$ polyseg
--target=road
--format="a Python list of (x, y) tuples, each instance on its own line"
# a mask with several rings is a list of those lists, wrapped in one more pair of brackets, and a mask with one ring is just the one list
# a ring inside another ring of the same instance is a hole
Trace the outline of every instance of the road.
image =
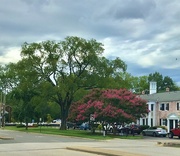
[(180, 142), (179, 138), (172, 139), (160, 137), (161, 138), (151, 137), (146, 137), (142, 140), (138, 140), (116, 139), (103, 141), (99, 141), (88, 139), (84, 139), (72, 137), (58, 136), (52, 135), (48, 135), (29, 133), (20, 132), (4, 130), (0, 130), (0, 136), (8, 137), (15, 139), (4, 140), (0, 140), (0, 156), (25, 156), (23, 155), (30, 156), (66, 156), (70, 155), (77, 156), (99, 156), (104, 154), (93, 154), (84, 152), (69, 150), (68, 151), (67, 147), (73, 148), (74, 147), (84, 149), (88, 149), (90, 148), (96, 151), (114, 151), (122, 156), (136, 156), (134, 155), (143, 156), (164, 156), (168, 155), (175, 156), (179, 156), (180, 148), (168, 147), (164, 147), (156, 144), (159, 142)]

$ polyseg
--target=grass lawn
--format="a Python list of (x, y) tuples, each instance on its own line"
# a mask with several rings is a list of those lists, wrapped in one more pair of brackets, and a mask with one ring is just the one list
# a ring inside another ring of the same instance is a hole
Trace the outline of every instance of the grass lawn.
[(96, 132), (94, 135), (91, 131), (79, 130), (74, 130), (70, 129), (66, 130), (59, 130), (58, 128), (46, 127), (28, 127), (28, 130), (25, 129), (25, 127), (19, 128), (18, 128), (14, 126), (6, 126), (5, 129), (10, 130), (20, 131), (25, 132), (37, 133), (46, 134), (59, 135), (68, 136), (77, 137), (93, 139), (102, 140), (112, 139), (116, 138), (125, 139), (141, 139), (144, 137), (140, 135), (131, 136), (133, 135), (124, 136), (114, 135), (112, 134), (108, 134), (104, 136), (102, 132)]

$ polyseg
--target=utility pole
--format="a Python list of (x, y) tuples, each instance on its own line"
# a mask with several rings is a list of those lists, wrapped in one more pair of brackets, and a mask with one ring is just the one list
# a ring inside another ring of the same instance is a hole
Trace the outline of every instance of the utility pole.
[(3, 102), (2, 97), (2, 89), (1, 91), (1, 95), (0, 108), (0, 129), (2, 126), (2, 109), (3, 105), (2, 100)]

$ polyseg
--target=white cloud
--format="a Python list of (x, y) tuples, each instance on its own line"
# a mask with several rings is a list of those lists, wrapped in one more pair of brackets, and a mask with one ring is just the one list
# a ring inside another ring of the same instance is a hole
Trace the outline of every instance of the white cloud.
[(135, 75), (144, 75), (152, 73), (156, 71), (164, 75), (170, 76), (175, 82), (180, 82), (180, 77), (177, 71), (180, 69), (180, 46), (179, 42), (180, 38), (180, 5), (179, 0), (126, 0), (106, 0), (102, 1), (92, 0), (76, 0), (76, 2), (73, 0), (28, 0), (1, 0), (0, 11), (0, 32), (1, 36), (0, 41), (0, 63), (16, 62), (20, 57), (20, 47), (25, 42), (37, 42), (47, 40), (61, 40), (68, 36), (78, 36), (87, 39), (93, 38), (104, 44), (105, 51), (103, 55), (110, 58), (119, 57), (128, 64), (128, 71)]
[(11, 63), (15, 63), (19, 61), (21, 59), (20, 52), (21, 51), (20, 47), (10, 47), (9, 49), (8, 47), (4, 53), (4, 55), (0, 56), (0, 64), (7, 64), (11, 62)]

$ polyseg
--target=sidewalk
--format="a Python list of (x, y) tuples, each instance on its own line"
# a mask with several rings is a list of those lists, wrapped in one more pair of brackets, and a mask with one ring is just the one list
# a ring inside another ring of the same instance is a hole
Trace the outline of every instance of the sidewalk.
[(131, 153), (122, 151), (110, 150), (111, 149), (107, 150), (109, 149), (96, 148), (81, 146), (75, 146), (73, 147), (68, 147), (66, 148), (70, 150), (79, 151), (86, 152), (96, 154), (107, 156), (146, 156), (148, 155), (141, 154)]

